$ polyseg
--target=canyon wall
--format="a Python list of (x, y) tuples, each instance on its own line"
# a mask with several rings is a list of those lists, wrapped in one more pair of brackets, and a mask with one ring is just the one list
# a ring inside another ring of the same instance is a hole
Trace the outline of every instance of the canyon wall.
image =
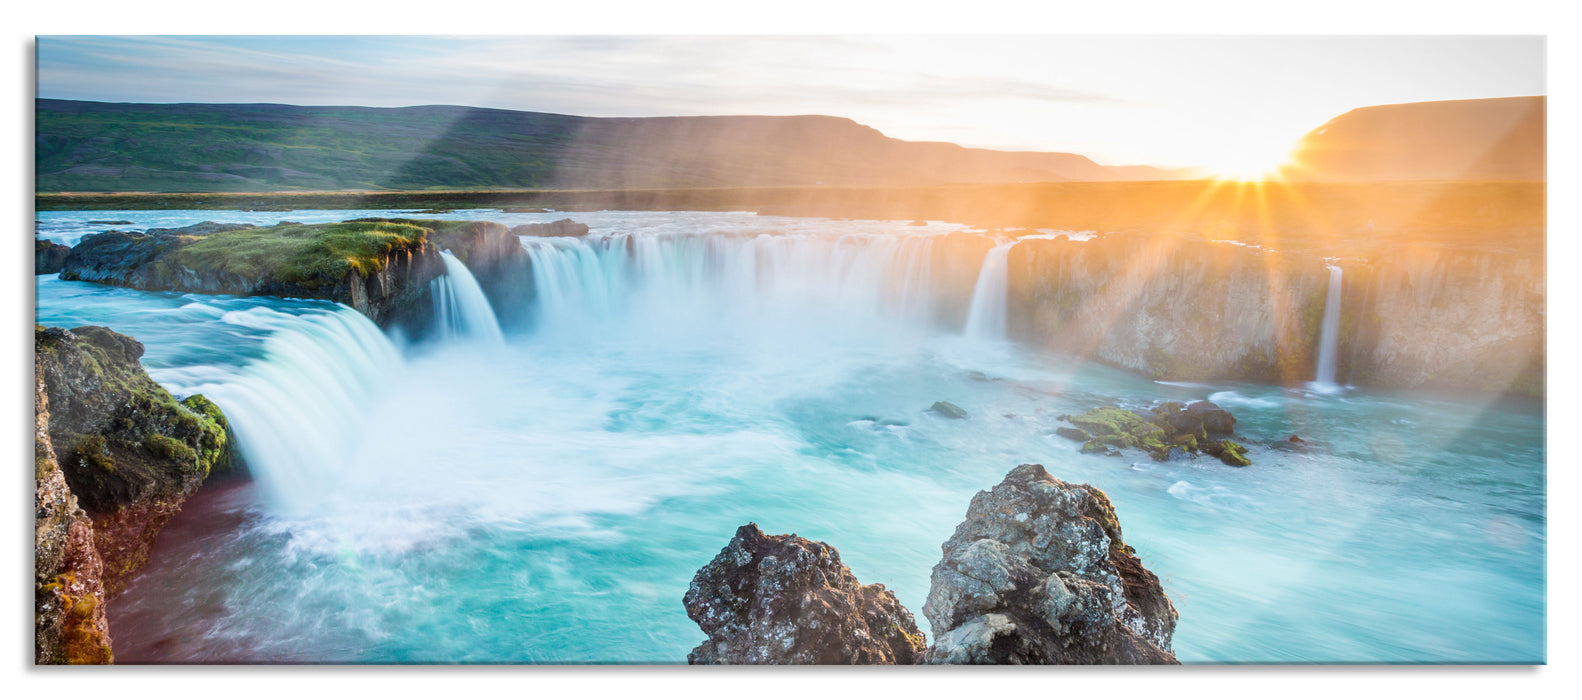
[[(1181, 236), (1108, 235), (1089, 241), (1027, 239), (1012, 247), (1008, 262), (1008, 334), (1015, 339), (1166, 380), (1238, 379), (1290, 383), (1314, 379), (1330, 275), (1326, 259), (1310, 253), (1284, 253)], [(1542, 396), (1546, 305), (1544, 265), (1541, 254), (1489, 248), (1405, 246), (1367, 251), (1365, 258), (1335, 258), (1343, 271), (1336, 378), (1339, 382), (1390, 388), (1427, 388)]]

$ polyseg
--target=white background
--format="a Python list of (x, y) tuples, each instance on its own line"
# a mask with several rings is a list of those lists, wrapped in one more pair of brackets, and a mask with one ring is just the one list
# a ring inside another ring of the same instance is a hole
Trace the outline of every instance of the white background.
[[(3, 111), (9, 167), (0, 170), (9, 253), (4, 257), (0, 404), (5, 457), (3, 542), (5, 605), (0, 610), (0, 671), (6, 697), (120, 698), (206, 696), (247, 699), (331, 695), (354, 700), (378, 698), (660, 697), (740, 698), (862, 695), (874, 698), (964, 696), (977, 700), (1021, 694), (1051, 697), (1280, 698), (1577, 697), (1582, 691), (1579, 672), (1576, 538), (1579, 504), (1575, 436), (1576, 367), (1569, 365), (1576, 338), (1577, 195), (1576, 146), (1579, 24), (1562, 3), (1532, 0), (1408, 2), (1393, 0), (1339, 0), (1321, 3), (1217, 0), (1128, 2), (1089, 0), (1073, 5), (1005, 0), (878, 2), (852, 0), (627, 2), (611, 0), (541, 3), (474, 0), (360, 2), (341, 6), (322, 0), (249, 2), (36, 0), (8, 3), (3, 54), (9, 99)], [(31, 662), (31, 514), (30, 401), (33, 286), (31, 275), (33, 36), (37, 34), (304, 34), (690, 34), (967, 33), (1236, 34), (1548, 34), (1551, 213), (1549, 232), (1550, 348), (1549, 395), (1555, 397), (1548, 420), (1564, 440), (1549, 461), (1549, 665), (1545, 667), (1262, 667), (967, 669), (690, 669), (683, 667), (375, 667), (34, 669)]]

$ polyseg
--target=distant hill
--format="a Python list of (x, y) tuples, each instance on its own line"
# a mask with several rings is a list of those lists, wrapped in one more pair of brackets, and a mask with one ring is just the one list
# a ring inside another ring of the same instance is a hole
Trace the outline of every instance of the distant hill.
[(1187, 173), (1140, 166), (1107, 167), (1075, 154), (984, 150), (943, 143), (901, 141), (848, 119), (825, 116), (737, 116), (641, 118), (599, 118), (451, 106), (391, 108), (294, 106), (273, 104), (129, 104), (40, 99), (36, 101), (36, 191), (237, 192), (241, 191), (468, 188), (638, 188), (813, 185), (910, 185), (1060, 181), (1172, 179)]
[(1294, 166), (1281, 173), (1289, 179), (1350, 180), (1546, 180), (1546, 97), (1525, 97), (1427, 102), (1374, 106), (1352, 110), (1333, 119), (1303, 137), (1294, 152)]

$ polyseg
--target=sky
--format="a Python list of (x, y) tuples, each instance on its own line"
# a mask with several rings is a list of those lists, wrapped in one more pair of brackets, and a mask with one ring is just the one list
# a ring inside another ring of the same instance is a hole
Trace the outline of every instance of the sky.
[(893, 137), (998, 149), (1076, 152), (1108, 165), (1198, 166), (1226, 174), (1251, 174), (1277, 166), (1302, 134), (1353, 108), (1390, 103), (1545, 94), (1544, 38), (1532, 36), (1236, 36), (958, 35), (710, 36), (337, 37), (333, 36), (39, 37), (37, 43), (38, 97), (129, 102), (266, 102), (308, 105), (397, 106), (451, 104), (607, 117), (731, 114), (827, 114), (851, 118)]

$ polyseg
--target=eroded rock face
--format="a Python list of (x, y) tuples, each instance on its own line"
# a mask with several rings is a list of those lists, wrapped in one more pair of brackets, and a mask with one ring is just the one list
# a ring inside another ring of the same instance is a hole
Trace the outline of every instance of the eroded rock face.
[(1114, 510), (1104, 493), (1090, 486), (1069, 484), (1054, 478), (1040, 465), (1027, 464), (1012, 470), (1000, 485), (974, 496), (965, 520), (943, 546), (944, 558), (934, 569), (924, 611), (936, 637), (926, 661), (943, 664), (1174, 664), (1171, 639), (1178, 616), (1155, 576), (1143, 567), (1134, 550), (1123, 542)]
[(71, 330), (36, 327), (35, 337), (36, 370), (50, 409), (45, 438), (70, 498), (56, 494), (55, 484), (40, 471), (40, 497), (82, 508), (84, 532), (90, 519), (94, 557), (103, 559), (103, 595), (114, 596), (145, 560), (155, 535), (211, 471), (228, 466), (230, 450), (226, 421), (217, 408), (200, 395), (179, 402), (147, 376), (139, 362), (144, 347), (136, 340), (103, 327), (87, 326)]
[(42, 363), (35, 361), (35, 664), (105, 664), (113, 661), (104, 607), (103, 564), (94, 545), (92, 525), (69, 488), (49, 438), (50, 410)]
[(379, 270), (365, 275), (352, 271), (338, 279), (284, 280), (272, 274), (241, 274), (223, 266), (191, 267), (170, 262), (173, 254), (203, 236), (255, 227), (245, 225), (204, 223), (181, 229), (152, 229), (147, 232), (109, 231), (85, 236), (61, 262), (61, 279), (102, 283), (152, 291), (170, 290), (197, 293), (323, 299), (343, 303), (359, 311), (381, 326), (410, 321), (410, 311), (425, 309), (429, 305), (428, 282), (442, 274), (445, 268), (435, 245), (424, 245), (414, 250), (393, 250), (384, 255)]
[(717, 557), (698, 572), (683, 600), (688, 614), (710, 638), (687, 655), (690, 664), (912, 664), (920, 662), (925, 652), (924, 638), (911, 615), (883, 585), (862, 585), (841, 562), (837, 551), (828, 545), (791, 535), (767, 536), (754, 524), (743, 525)]

